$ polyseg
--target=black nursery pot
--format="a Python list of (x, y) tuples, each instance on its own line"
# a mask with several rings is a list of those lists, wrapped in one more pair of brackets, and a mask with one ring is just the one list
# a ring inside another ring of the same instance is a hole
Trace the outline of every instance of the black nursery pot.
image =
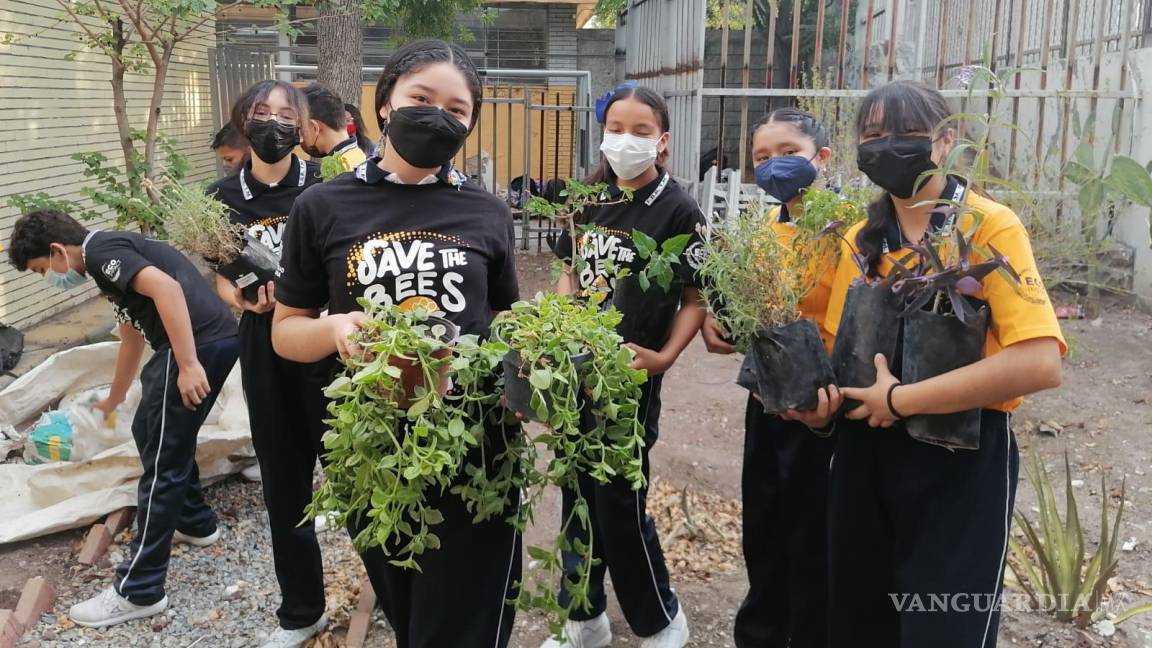
[[(891, 363), (897, 350), (901, 321), (899, 315), (902, 309), (899, 297), (887, 287), (879, 284), (858, 284), (848, 289), (842, 316), (831, 354), (831, 363), (836, 379), (835, 384), (841, 387), (868, 387), (876, 382), (875, 355), (881, 352)], [(859, 402), (846, 400), (839, 412), (844, 413), (858, 406)]]
[(216, 272), (240, 288), (245, 299), (252, 303), (258, 302), (258, 289), (275, 279), (279, 267), (280, 259), (273, 251), (258, 240), (246, 234), (244, 238), (244, 245), (238, 257), (230, 263), (217, 265)]
[(743, 365), (737, 382), (746, 387), (750, 377), (754, 375), (755, 389), (766, 414), (779, 415), (790, 409), (803, 410), (814, 409), (818, 403), (817, 391), (835, 382), (835, 376), (816, 324), (810, 320), (803, 319), (785, 326), (763, 330), (751, 341), (744, 365), (751, 364), (750, 371)]
[(612, 296), (612, 304), (624, 316), (616, 331), (626, 341), (648, 349), (660, 350), (669, 339), (673, 320), (680, 306), (683, 284), (681, 280), (674, 280), (666, 292), (653, 282), (647, 291), (640, 286), (638, 275), (632, 274), (616, 280)]
[[(902, 381), (908, 384), (925, 380), (974, 363), (983, 359), (990, 311), (984, 302), (968, 298), (977, 311), (977, 316), (964, 323), (951, 314), (938, 314), (925, 310), (914, 311), (904, 317), (904, 337), (902, 355)], [(981, 409), (974, 409), (950, 414), (910, 416), (905, 422), (908, 435), (920, 441), (955, 449), (979, 449)]]
[[(528, 379), (529, 370), (523, 366), (523, 361), (519, 352), (512, 348), (504, 357), (503, 364), (505, 406), (527, 420), (542, 423), (548, 423), (538, 417), (531, 405), (533, 388)], [(578, 373), (591, 357), (590, 351), (570, 357)], [(554, 411), (551, 397), (546, 393), (544, 397), (546, 410), (550, 419)]]

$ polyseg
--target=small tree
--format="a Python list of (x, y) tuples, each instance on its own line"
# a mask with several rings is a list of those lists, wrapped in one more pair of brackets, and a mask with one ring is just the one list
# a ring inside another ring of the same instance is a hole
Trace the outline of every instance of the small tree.
[[(84, 193), (97, 204), (114, 210), (119, 226), (134, 225), (147, 235), (155, 232), (160, 223), (157, 219), (159, 197), (154, 180), (163, 175), (181, 177), (186, 170), (186, 164), (159, 133), (159, 123), (167, 79), (174, 53), (179, 46), (195, 38), (200, 30), (221, 14), (242, 2), (219, 3), (215, 0), (54, 0), (61, 13), (53, 26), (64, 23), (74, 26), (84, 46), (104, 54), (110, 61), (113, 108), (124, 165), (123, 170), (107, 166), (108, 159), (98, 153), (84, 153), (72, 156), (86, 165), (85, 177), (95, 178), (103, 190), (90, 188)], [(145, 126), (141, 129), (130, 121), (125, 80), (128, 73), (153, 73)], [(44, 205), (65, 206), (87, 217), (97, 217), (99, 213), (65, 201), (53, 201), (45, 193), (32, 196), (17, 197), (8, 204), (24, 210)], [(0, 45), (19, 45), (36, 35), (0, 34)], [(168, 163), (164, 169), (157, 168), (157, 156), (166, 150)], [(65, 54), (65, 60), (75, 59), (77, 52)], [(256, 4), (270, 4), (264, 0), (258, 0)]]

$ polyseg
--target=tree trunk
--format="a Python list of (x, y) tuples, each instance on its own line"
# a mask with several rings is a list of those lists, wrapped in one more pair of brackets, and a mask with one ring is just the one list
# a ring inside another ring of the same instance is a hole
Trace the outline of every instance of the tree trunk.
[(135, 145), (131, 133), (132, 129), (127, 116), (127, 101), (125, 89), (125, 78), (126, 68), (123, 62), (124, 51), (127, 41), (124, 32), (124, 22), (116, 18), (111, 24), (113, 38), (111, 59), (112, 69), (111, 83), (113, 98), (113, 107), (120, 143), (126, 164), (126, 175), (134, 192), (140, 188), (133, 182), (136, 177), (132, 170), (136, 153)]
[(318, 62), (318, 81), (342, 98), (344, 102), (359, 106), (361, 102), (362, 76), (361, 72), (363, 35), (362, 26), (363, 0), (326, 0), (318, 5), (317, 37), (319, 53)]

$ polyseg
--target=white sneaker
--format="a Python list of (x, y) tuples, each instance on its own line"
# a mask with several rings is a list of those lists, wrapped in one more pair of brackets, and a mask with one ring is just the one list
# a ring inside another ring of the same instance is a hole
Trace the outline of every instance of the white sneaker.
[(197, 547), (206, 547), (216, 543), (220, 539), (221, 535), (220, 529), (218, 528), (212, 534), (202, 537), (198, 537), (185, 534), (179, 531), (175, 531), (172, 540), (173, 544), (185, 544)]
[(146, 606), (136, 605), (122, 597), (112, 588), (108, 588), (92, 598), (72, 606), (68, 614), (72, 621), (79, 625), (89, 627), (103, 627), (115, 625), (134, 619), (149, 617), (164, 611), (169, 603), (167, 597), (154, 604)]
[(260, 648), (300, 648), (309, 640), (324, 630), (328, 622), (326, 615), (322, 615), (317, 622), (308, 627), (290, 630), (278, 628)]
[(607, 648), (611, 645), (612, 636), (608, 616), (605, 612), (593, 619), (586, 621), (580, 621), (570, 620), (566, 622), (563, 633), (566, 641), (560, 642), (554, 638), (550, 638), (543, 643), (540, 648)]
[(667, 627), (655, 635), (643, 639), (639, 648), (682, 648), (687, 645), (689, 638), (689, 629), (685, 613), (681, 607), (676, 616)]
[(262, 479), (262, 475), (260, 467), (258, 463), (253, 463), (252, 465), (248, 466), (241, 470), (241, 474), (244, 479), (250, 482), (257, 483), (261, 483)]

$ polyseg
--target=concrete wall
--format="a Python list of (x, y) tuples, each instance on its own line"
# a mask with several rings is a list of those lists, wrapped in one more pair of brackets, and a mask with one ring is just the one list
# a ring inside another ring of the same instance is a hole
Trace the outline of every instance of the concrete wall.
[[(582, 29), (577, 31), (577, 69), (591, 71), (591, 94), (593, 101), (616, 87), (624, 79), (623, 53), (617, 53), (615, 41), (615, 30), (602, 30)], [(602, 137), (602, 127), (592, 118), (591, 123), (591, 158), (594, 164), (599, 158), (599, 147)]]
[[(57, 23), (59, 8), (53, 0), (0, 0), (0, 31), (35, 36), (22, 45), (0, 46), (0, 239), (6, 245), (18, 212), (4, 205), (9, 195), (46, 192), (56, 198), (78, 199), (86, 180), (81, 176), (81, 164), (69, 158), (72, 153), (95, 151), (103, 152), (114, 165), (123, 163), (112, 107), (110, 64), (105, 56), (80, 46), (80, 28), (67, 23)], [(171, 66), (161, 118), (161, 130), (178, 141), (180, 151), (190, 159), (194, 180), (214, 176), (214, 156), (208, 147), (213, 133), (207, 51), (215, 42), (213, 22), (204, 26), (199, 37), (177, 50)], [(0, 265), (0, 322), (25, 327), (95, 296), (94, 286), (63, 292), (47, 288), (39, 275), (15, 272), (6, 262)], [(143, 129), (152, 82), (151, 75), (129, 74), (126, 83), (131, 124)], [(75, 60), (65, 61), (64, 55), (76, 54)], [(92, 27), (100, 29), (96, 20), (91, 20)]]

